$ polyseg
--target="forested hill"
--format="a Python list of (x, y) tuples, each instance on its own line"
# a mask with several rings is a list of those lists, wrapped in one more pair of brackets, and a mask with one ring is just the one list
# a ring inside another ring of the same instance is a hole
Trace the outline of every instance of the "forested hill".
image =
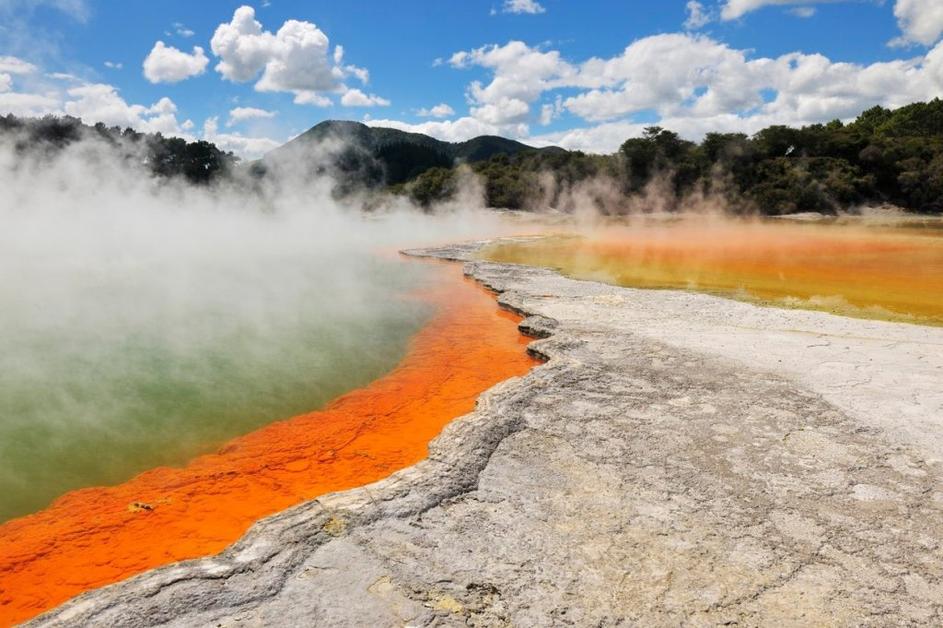
[(267, 168), (276, 167), (280, 164), (296, 165), (300, 162), (316, 165), (318, 172), (326, 171), (352, 186), (356, 184), (367, 187), (392, 186), (410, 181), (432, 168), (450, 168), (459, 163), (477, 163), (501, 154), (509, 156), (539, 150), (517, 141), (497, 136), (480, 136), (461, 143), (445, 142), (426, 135), (389, 128), (371, 127), (356, 121), (324, 121), (266, 155), (262, 163)]

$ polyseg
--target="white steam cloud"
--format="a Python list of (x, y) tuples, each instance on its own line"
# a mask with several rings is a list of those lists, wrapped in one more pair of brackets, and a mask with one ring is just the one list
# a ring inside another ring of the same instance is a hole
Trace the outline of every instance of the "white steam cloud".
[(177, 463), (224, 440), (275, 419), (312, 409), (352, 386), (363, 385), (393, 365), (427, 313), (421, 303), (403, 296), (429, 271), (425, 264), (398, 259), (397, 248), (479, 235), (493, 228), (493, 222), (472, 212), (454, 212), (433, 218), (406, 206), (368, 213), (344, 208), (331, 199), (332, 182), (324, 179), (305, 185), (284, 179), (277, 188), (251, 180), (207, 189), (150, 177), (136, 164), (121, 160), (101, 141), (87, 139), (51, 157), (25, 157), (7, 143), (0, 150), (0, 312), (0, 493), (5, 494), (0, 520), (37, 509), (65, 490), (89, 484), (122, 481), (131, 473), (163, 463)]

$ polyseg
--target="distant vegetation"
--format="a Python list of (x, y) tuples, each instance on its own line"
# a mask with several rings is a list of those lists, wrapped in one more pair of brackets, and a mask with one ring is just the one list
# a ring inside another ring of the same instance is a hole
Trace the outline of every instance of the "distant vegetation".
[(20, 155), (44, 156), (54, 154), (81, 140), (97, 141), (113, 151), (113, 157), (142, 165), (158, 177), (182, 177), (194, 183), (205, 184), (229, 176), (238, 160), (233, 154), (219, 150), (214, 144), (204, 141), (189, 142), (180, 138), (140, 133), (130, 128), (108, 127), (100, 123), (90, 126), (83, 124), (78, 118), (48, 116), (37, 119), (23, 119), (8, 115), (0, 118), (0, 139), (12, 141), (15, 151)]
[[(306, 177), (323, 175), (332, 176), (338, 197), (361, 191), (403, 194), (425, 207), (453, 197), (459, 189), (460, 168), (466, 168), (479, 177), (489, 207), (538, 210), (549, 207), (565, 210), (587, 203), (609, 212), (625, 211), (647, 195), (671, 211), (693, 196), (718, 195), (733, 211), (778, 214), (805, 212), (831, 213), (864, 204), (891, 203), (916, 212), (943, 213), (943, 101), (937, 99), (892, 110), (874, 106), (848, 125), (838, 121), (799, 128), (771, 126), (751, 136), (738, 133), (709, 133), (701, 143), (686, 141), (670, 130), (650, 126), (641, 137), (626, 140), (614, 155), (596, 155), (556, 148), (537, 149), (502, 137), (484, 136), (460, 143), (443, 142), (424, 135), (348, 122), (323, 122), (246, 168), (254, 177), (263, 178), (287, 169)], [(237, 159), (207, 142), (192, 142), (97, 125), (89, 128), (73, 118), (19, 119), (9, 116), (0, 119), (0, 136), (14, 133), (20, 150), (55, 149), (83, 137), (96, 136), (114, 145), (130, 159), (141, 159), (157, 176), (180, 176), (202, 184), (233, 174)]]
[[(594, 202), (602, 209), (616, 211), (629, 205), (632, 198), (653, 189), (669, 209), (679, 206), (683, 198), (692, 194), (720, 194), (734, 211), (779, 214), (802, 212), (830, 213), (863, 204), (888, 202), (916, 212), (943, 213), (943, 101), (938, 99), (891, 110), (877, 106), (864, 112), (852, 123), (833, 122), (798, 128), (771, 126), (750, 137), (739, 133), (709, 133), (700, 144), (681, 139), (675, 132), (657, 127), (648, 127), (642, 137), (626, 140), (616, 154), (603, 156), (560, 150), (522, 151), (512, 155), (498, 154), (470, 166), (482, 179), (489, 206), (529, 210), (549, 206), (567, 210), (575, 189), (581, 202)], [(446, 198), (455, 190), (456, 169), (432, 168), (396, 189), (423, 204)]]

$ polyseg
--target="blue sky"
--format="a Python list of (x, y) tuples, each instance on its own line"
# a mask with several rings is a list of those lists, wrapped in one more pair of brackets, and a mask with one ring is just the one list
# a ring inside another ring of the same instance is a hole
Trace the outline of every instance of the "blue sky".
[(80, 0), (0, 0), (0, 111), (21, 114), (68, 113), (84, 119), (210, 140), (247, 156), (255, 156), (326, 118), (354, 119), (425, 132), (453, 141), (489, 132), (587, 150), (608, 151), (655, 121), (696, 139), (712, 129), (752, 131), (772, 123), (800, 124), (848, 117), (873, 104), (896, 106), (943, 93), (943, 3), (938, 0), (833, 1), (750, 0), (606, 1), (542, 0), (347, 2), (264, 0), (253, 2), (163, 0), (158, 3)]

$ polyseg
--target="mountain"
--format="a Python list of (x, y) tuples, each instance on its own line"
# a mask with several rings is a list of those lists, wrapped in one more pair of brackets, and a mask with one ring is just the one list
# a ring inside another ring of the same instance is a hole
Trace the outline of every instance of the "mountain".
[(368, 187), (399, 184), (408, 181), (433, 168), (450, 168), (457, 163), (473, 163), (485, 161), (499, 154), (511, 155), (546, 150), (535, 148), (514, 140), (496, 136), (482, 136), (458, 143), (442, 141), (423, 134), (413, 133), (391, 128), (375, 127), (352, 121), (324, 121), (266, 155), (261, 162), (267, 167), (303, 166), (317, 173), (331, 173), (341, 181), (358, 182)]

